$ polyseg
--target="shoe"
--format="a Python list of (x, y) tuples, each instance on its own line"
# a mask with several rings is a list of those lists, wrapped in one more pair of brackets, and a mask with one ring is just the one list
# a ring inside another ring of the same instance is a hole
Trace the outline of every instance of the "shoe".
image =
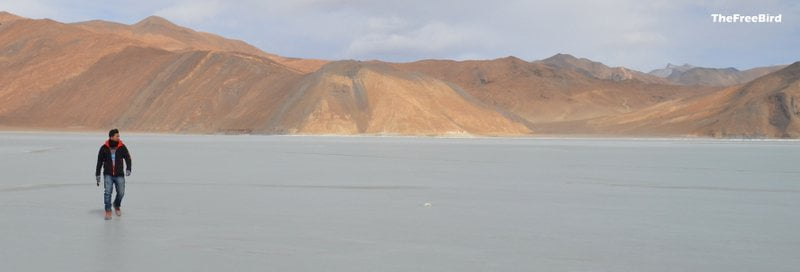
[(105, 211), (105, 220), (111, 220), (112, 216), (110, 209), (109, 211)]
[(117, 216), (121, 216), (121, 212), (120, 207), (115, 207), (115, 212)]

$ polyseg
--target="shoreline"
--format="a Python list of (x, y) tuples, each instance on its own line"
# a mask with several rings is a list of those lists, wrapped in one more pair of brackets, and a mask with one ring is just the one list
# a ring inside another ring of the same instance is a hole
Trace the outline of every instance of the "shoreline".
[[(352, 138), (389, 138), (412, 139), (474, 139), (535, 140), (581, 140), (644, 141), (714, 141), (737, 142), (800, 142), (800, 139), (766, 138), (720, 138), (697, 136), (642, 136), (597, 134), (544, 134), (521, 136), (512, 135), (502, 136), (460, 134), (456, 135), (415, 135), (393, 134), (236, 134), (188, 133), (156, 132), (150, 131), (124, 131), (128, 135), (151, 136), (221, 136), (244, 137), (329, 137)], [(104, 137), (106, 130), (65, 130), (18, 128), (6, 128), (0, 127), (0, 134), (33, 134), (56, 135), (90, 135), (97, 134)]]

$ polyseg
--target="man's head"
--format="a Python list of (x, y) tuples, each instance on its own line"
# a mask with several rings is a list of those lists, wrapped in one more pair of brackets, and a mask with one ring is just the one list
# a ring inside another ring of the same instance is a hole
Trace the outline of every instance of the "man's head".
[(113, 141), (120, 141), (119, 130), (115, 128), (109, 131), (109, 139)]

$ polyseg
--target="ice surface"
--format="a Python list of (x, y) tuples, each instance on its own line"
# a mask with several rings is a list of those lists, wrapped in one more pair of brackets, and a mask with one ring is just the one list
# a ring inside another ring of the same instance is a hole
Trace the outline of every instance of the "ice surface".
[(570, 139), (456, 139), (365, 137), (122, 135), (133, 156), (133, 175), (128, 177), (122, 217), (105, 222), (102, 215), (102, 187), (96, 187), (93, 174), (97, 150), (105, 138), (103, 134), (0, 133), (0, 271), (265, 271), (800, 271), (800, 141), (769, 141)]

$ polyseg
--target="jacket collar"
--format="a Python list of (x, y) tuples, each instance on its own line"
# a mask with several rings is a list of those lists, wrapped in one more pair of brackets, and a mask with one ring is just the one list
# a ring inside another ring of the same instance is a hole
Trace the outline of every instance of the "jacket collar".
[[(117, 146), (114, 148), (118, 148), (123, 146), (124, 145), (122, 141), (123, 140), (119, 140)], [(110, 144), (110, 140), (107, 140), (104, 145), (107, 147), (111, 148)]]

